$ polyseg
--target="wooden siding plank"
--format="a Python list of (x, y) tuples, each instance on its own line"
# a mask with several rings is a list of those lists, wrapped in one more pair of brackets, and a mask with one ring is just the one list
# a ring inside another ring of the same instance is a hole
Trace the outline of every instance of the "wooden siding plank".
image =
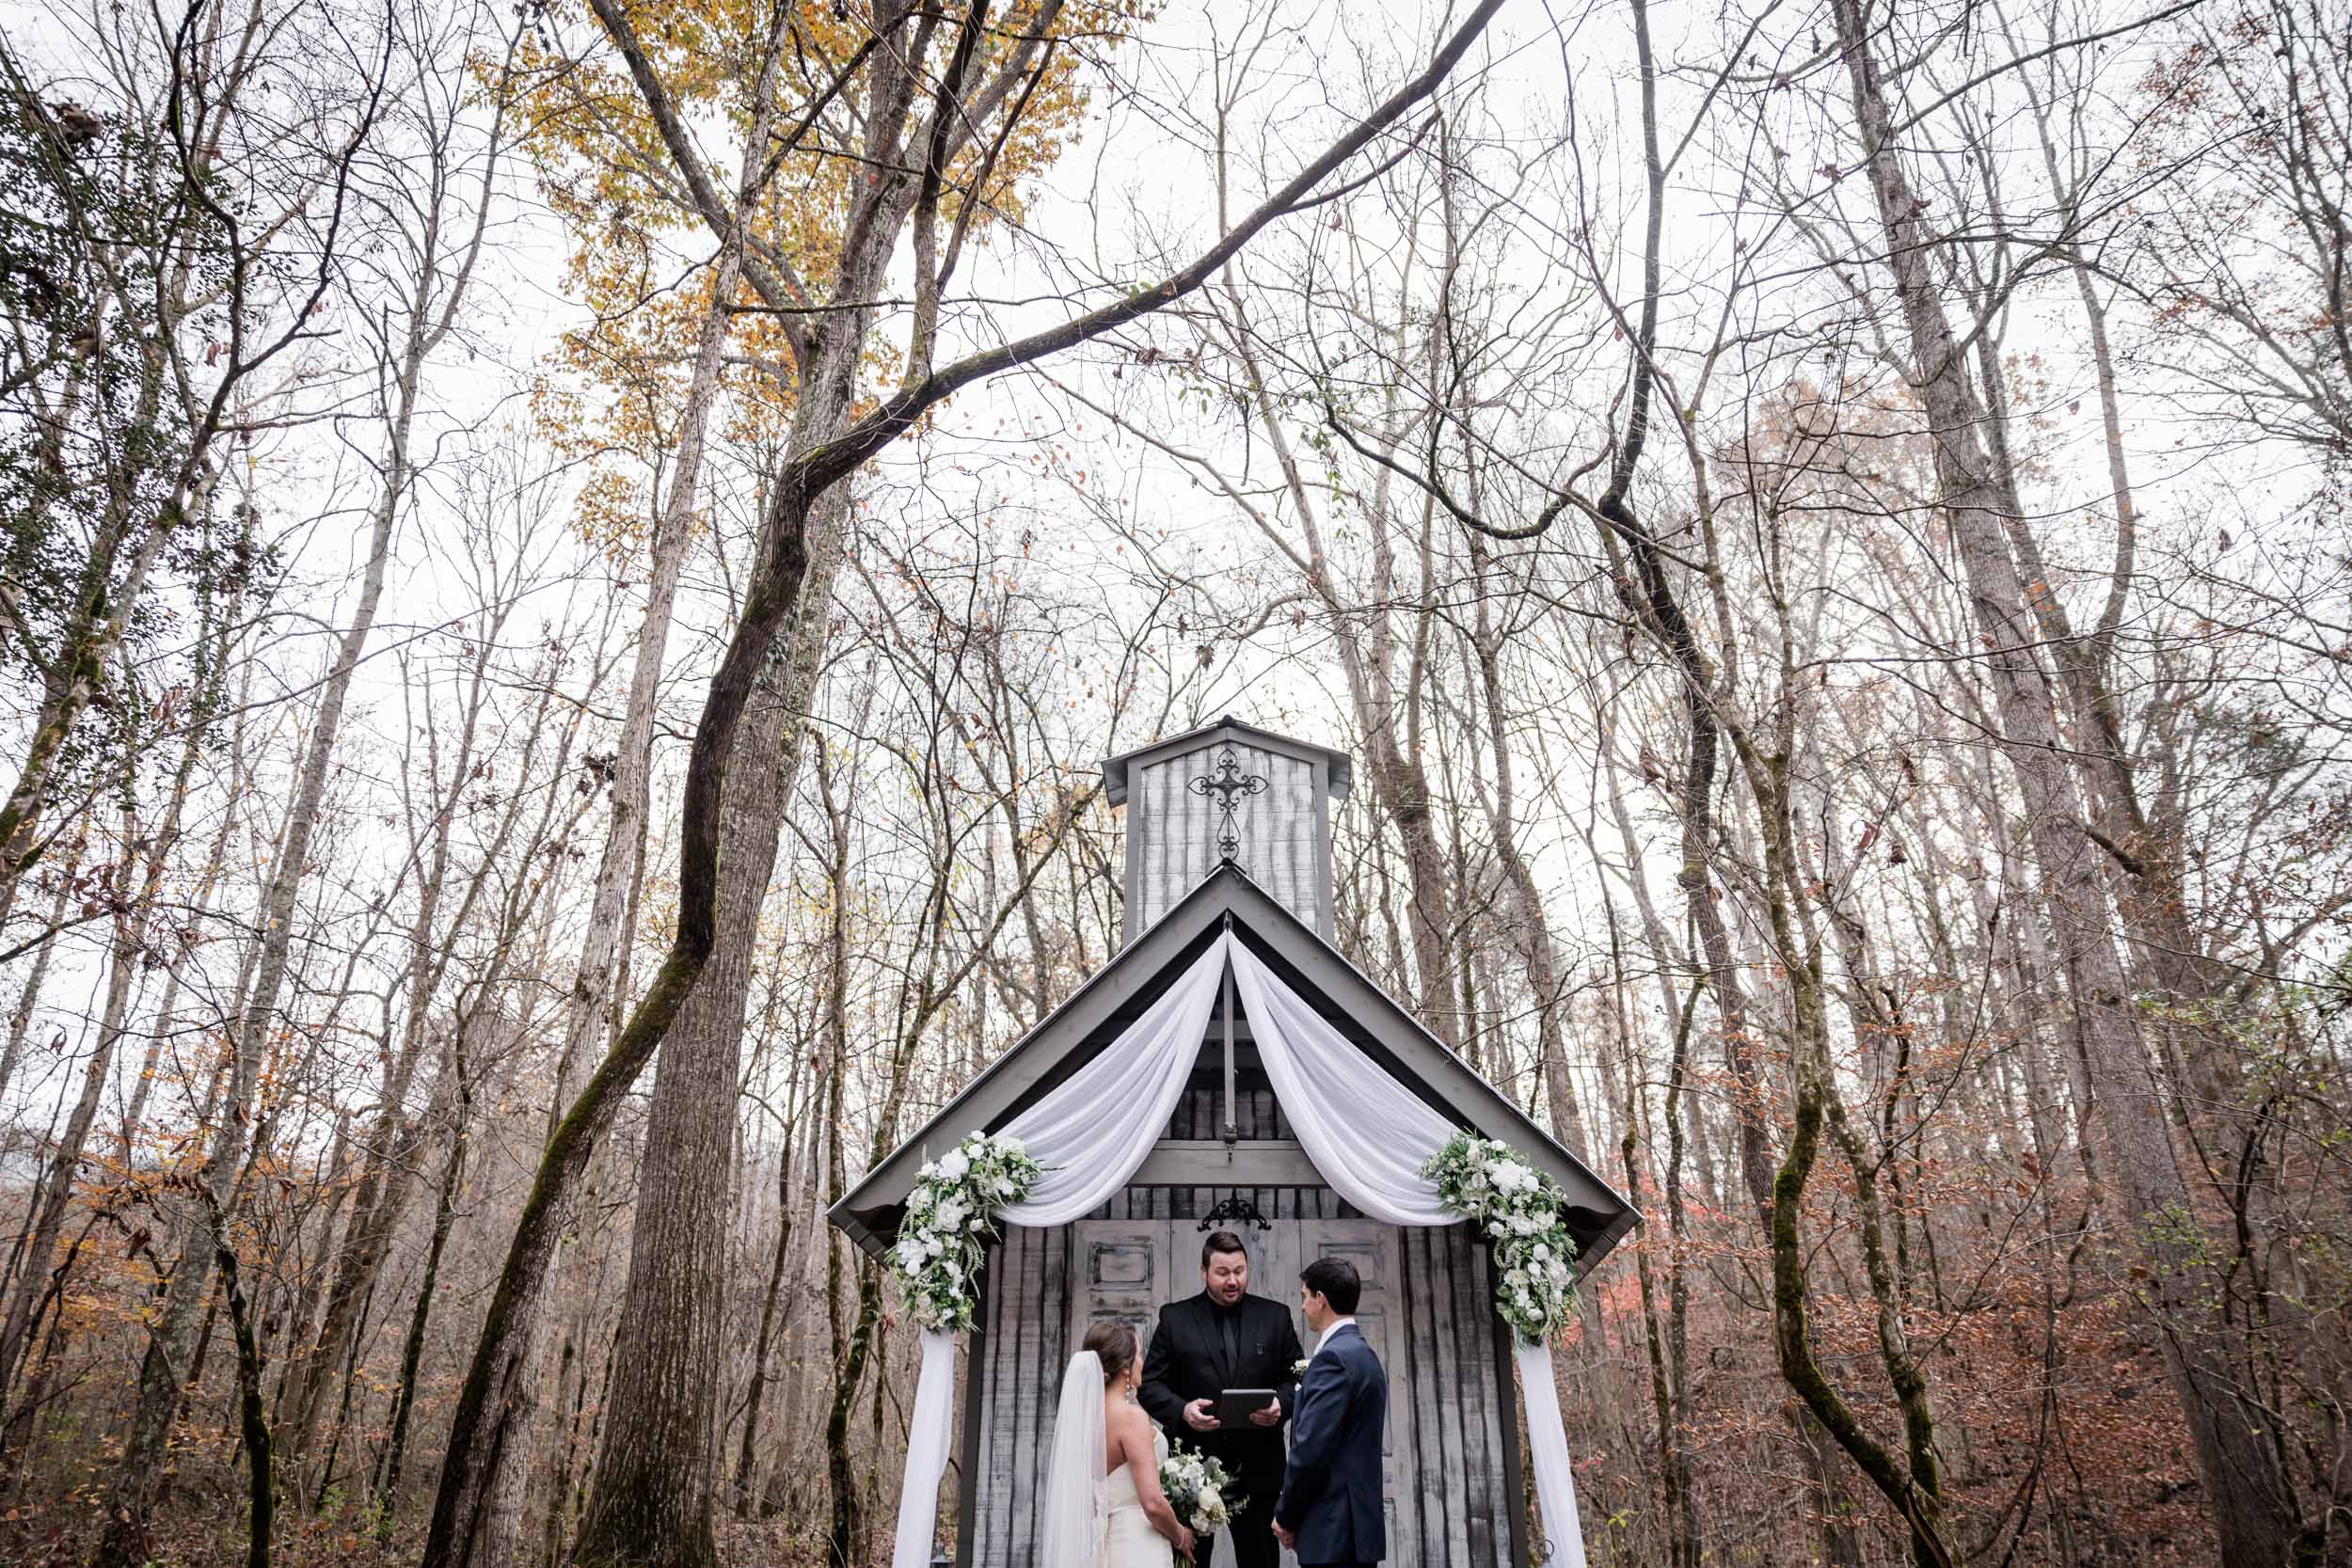
[(1045, 1361), (1044, 1287), (1041, 1241), (1046, 1232), (1017, 1227), (1012, 1233), (1023, 1238), (1019, 1315), (1010, 1329), (1017, 1345), (1010, 1389), (1015, 1442), (1011, 1478), (1009, 1550), (1011, 1562), (1029, 1562), (1035, 1555), (1035, 1494), (1041, 1482), (1042, 1439), (1048, 1415), (1041, 1409), (1039, 1386)]
[(1426, 1259), (1421, 1227), (1406, 1227), (1398, 1233), (1400, 1292), (1403, 1296), (1403, 1335), (1407, 1361), (1407, 1384), (1415, 1418), (1412, 1426), (1413, 1472), (1421, 1484), (1415, 1515), (1416, 1534), (1412, 1546), (1414, 1561), (1433, 1565), (1447, 1562), (1441, 1553), (1442, 1515), (1447, 1502), (1433, 1483), (1440, 1469), (1436, 1452), (1438, 1416), (1431, 1406), (1438, 1395), (1434, 1370), (1435, 1347), (1430, 1341), (1430, 1326), (1421, 1306), (1425, 1294)]
[(994, 1310), (996, 1267), (993, 1246), (990, 1262), (983, 1271), (975, 1325), (966, 1341), (963, 1402), (958, 1442), (957, 1506), (954, 1560), (961, 1568), (974, 1568), (978, 1538), (978, 1508), (981, 1492), (982, 1437), (988, 1427), (985, 1369), (990, 1349), (987, 1331)]
[(976, 1562), (987, 1568), (1003, 1568), (1010, 1562), (1010, 1471), (1016, 1434), (1010, 1423), (1003, 1419), (1007, 1381), (1016, 1358), (1012, 1334), (1012, 1277), (1017, 1270), (1015, 1230), (992, 1247), (991, 1275), (997, 1283), (991, 1294), (993, 1313), (986, 1339), (989, 1420), (985, 1445), (986, 1473), (980, 1478), (979, 1528)]
[(1071, 1330), (1078, 1285), (1073, 1266), (1073, 1232), (1066, 1227), (1041, 1233), (1047, 1241), (1045, 1264), (1049, 1291), (1048, 1310), (1041, 1316), (1040, 1327), (1044, 1339), (1041, 1370), (1045, 1375), (1038, 1381), (1041, 1406), (1048, 1418), (1041, 1423), (1039, 1481), (1032, 1519), (1042, 1518), (1049, 1447), (1042, 1439), (1052, 1413), (1057, 1410), (1061, 1376), (1076, 1345)]
[[(1532, 1503), (1521, 1481), (1526, 1473), (1520, 1437), (1520, 1417), (1515, 1358), (1515, 1336), (1506, 1322), (1490, 1308), (1486, 1319), (1491, 1336), (1491, 1363), (1494, 1369), (1498, 1418), (1502, 1440), (1500, 1497), (1508, 1526), (1507, 1562), (1514, 1568), (1528, 1568), (1532, 1550), (1529, 1514)], [(1491, 1302), (1492, 1272), (1483, 1244), (1475, 1248), (1473, 1280), (1482, 1301)]]
[(1485, 1266), (1485, 1246), (1470, 1226), (1459, 1224), (1441, 1232), (1448, 1252), (1455, 1326), (1453, 1338), (1457, 1348), (1465, 1394), (1465, 1487), (1473, 1561), (1507, 1568), (1510, 1551), (1508, 1477), (1504, 1471), (1500, 1412), (1502, 1393), (1490, 1348), (1489, 1326), (1495, 1316)]
[(1154, 1187), (1182, 1182), (1214, 1180), (1268, 1188), (1320, 1185), (1321, 1176), (1297, 1144), (1269, 1140), (1243, 1141), (1230, 1151), (1220, 1139), (1167, 1140), (1159, 1141), (1130, 1179), (1136, 1186)]
[(1442, 1489), (1446, 1497), (1444, 1540), (1447, 1563), (1484, 1563), (1487, 1559), (1474, 1555), (1470, 1520), (1467, 1403), (1475, 1394), (1470, 1385), (1479, 1357), (1465, 1357), (1454, 1298), (1454, 1282), (1445, 1227), (1422, 1230), (1431, 1267), (1422, 1300), (1415, 1308), (1429, 1318), (1438, 1353), (1439, 1453)]
[(1249, 1119), (1244, 1137), (1262, 1140), (1276, 1140), (1283, 1136), (1277, 1129), (1276, 1100), (1270, 1088), (1248, 1091)]

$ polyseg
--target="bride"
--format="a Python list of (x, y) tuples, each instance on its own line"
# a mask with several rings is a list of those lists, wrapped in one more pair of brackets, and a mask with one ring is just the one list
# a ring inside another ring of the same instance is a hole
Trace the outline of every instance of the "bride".
[(1190, 1559), (1194, 1533), (1179, 1522), (1159, 1482), (1159, 1465), (1168, 1452), (1166, 1441), (1136, 1401), (1140, 1379), (1140, 1347), (1135, 1331), (1123, 1323), (1091, 1324), (1067, 1369), (1056, 1424), (1038, 1560), (1041, 1568), (1169, 1568), (1177, 1553)]

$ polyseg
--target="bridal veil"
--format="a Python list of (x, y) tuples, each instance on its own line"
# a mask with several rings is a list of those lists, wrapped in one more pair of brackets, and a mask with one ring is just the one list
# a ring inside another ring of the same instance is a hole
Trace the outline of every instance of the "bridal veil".
[(1105, 1387), (1102, 1361), (1095, 1352), (1083, 1350), (1070, 1358), (1055, 1422), (1044, 1511), (1039, 1533), (1038, 1568), (1094, 1568), (1107, 1528), (1107, 1478), (1105, 1474)]

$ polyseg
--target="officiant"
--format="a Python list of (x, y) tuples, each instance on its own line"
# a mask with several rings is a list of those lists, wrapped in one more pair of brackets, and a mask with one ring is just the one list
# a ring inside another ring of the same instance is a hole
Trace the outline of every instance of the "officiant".
[[(1247, 1503), (1231, 1525), (1236, 1568), (1278, 1568), (1280, 1551), (1272, 1532), (1272, 1514), (1284, 1478), (1285, 1448), (1282, 1429), (1295, 1405), (1297, 1368), (1304, 1354), (1288, 1307), (1248, 1291), (1249, 1266), (1245, 1243), (1236, 1233), (1219, 1229), (1204, 1239), (1201, 1255), (1202, 1292), (1163, 1307), (1145, 1359), (1139, 1398), (1148, 1414), (1165, 1429), (1170, 1440), (1223, 1463)], [(1224, 1390), (1271, 1389), (1274, 1402), (1235, 1424), (1220, 1423), (1216, 1409)], [(1195, 1561), (1204, 1566), (1212, 1560), (1213, 1541), (1202, 1540)]]

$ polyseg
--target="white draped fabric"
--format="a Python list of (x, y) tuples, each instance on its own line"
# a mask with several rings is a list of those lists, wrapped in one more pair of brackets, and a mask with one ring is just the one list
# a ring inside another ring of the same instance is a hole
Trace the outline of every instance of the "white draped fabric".
[(1551, 1347), (1546, 1342), (1532, 1346), (1518, 1343), (1514, 1350), (1525, 1401), (1530, 1439), (1530, 1458), (1539, 1509), (1549, 1551), (1547, 1562), (1557, 1568), (1586, 1568), (1569, 1452), (1554, 1381)]
[(1071, 1223), (1103, 1206), (1125, 1182), (1167, 1130), (1199, 1054), (1225, 967), (1226, 934), (1218, 939), (1119, 1039), (1002, 1129), (1020, 1139), (1045, 1170), (1024, 1201), (1001, 1212), (1009, 1224), (1041, 1228)]
[(952, 1332), (926, 1329), (921, 1334), (917, 1389), (909, 1422), (909, 1444), (903, 1476), (901, 1503), (894, 1541), (893, 1568), (928, 1568), (932, 1557), (939, 1484), (946, 1469), (952, 1434), (956, 1342)]
[(1251, 950), (1228, 935), (1227, 949), (1243, 1006), (1278, 1101), (1314, 1167), (1345, 1200), (1373, 1218), (1399, 1226), (1434, 1227), (1455, 1224), (1460, 1217), (1441, 1206), (1435, 1184), (1418, 1173), (1455, 1132), (1446, 1118), (1380, 1069), (1266, 967)]
[[(1141, 1164), (1168, 1124), (1199, 1052), (1224, 969), (1229, 964), (1275, 1093), (1313, 1165), (1346, 1201), (1372, 1218), (1403, 1227), (1457, 1224), (1420, 1168), (1453, 1134), (1451, 1123), (1370, 1060), (1230, 932), (1221, 936), (1158, 1002), (1092, 1061), (1005, 1126), (1047, 1171), (1024, 1203), (1003, 1211), (1009, 1223), (1041, 1227), (1069, 1223), (1102, 1206)], [(893, 1568), (927, 1568), (951, 1422), (952, 1338), (926, 1333)], [(1550, 1549), (1547, 1568), (1586, 1568), (1570, 1462), (1548, 1345), (1519, 1348), (1515, 1357), (1525, 1395), (1536, 1495)], [(935, 1362), (933, 1338), (949, 1346)]]

